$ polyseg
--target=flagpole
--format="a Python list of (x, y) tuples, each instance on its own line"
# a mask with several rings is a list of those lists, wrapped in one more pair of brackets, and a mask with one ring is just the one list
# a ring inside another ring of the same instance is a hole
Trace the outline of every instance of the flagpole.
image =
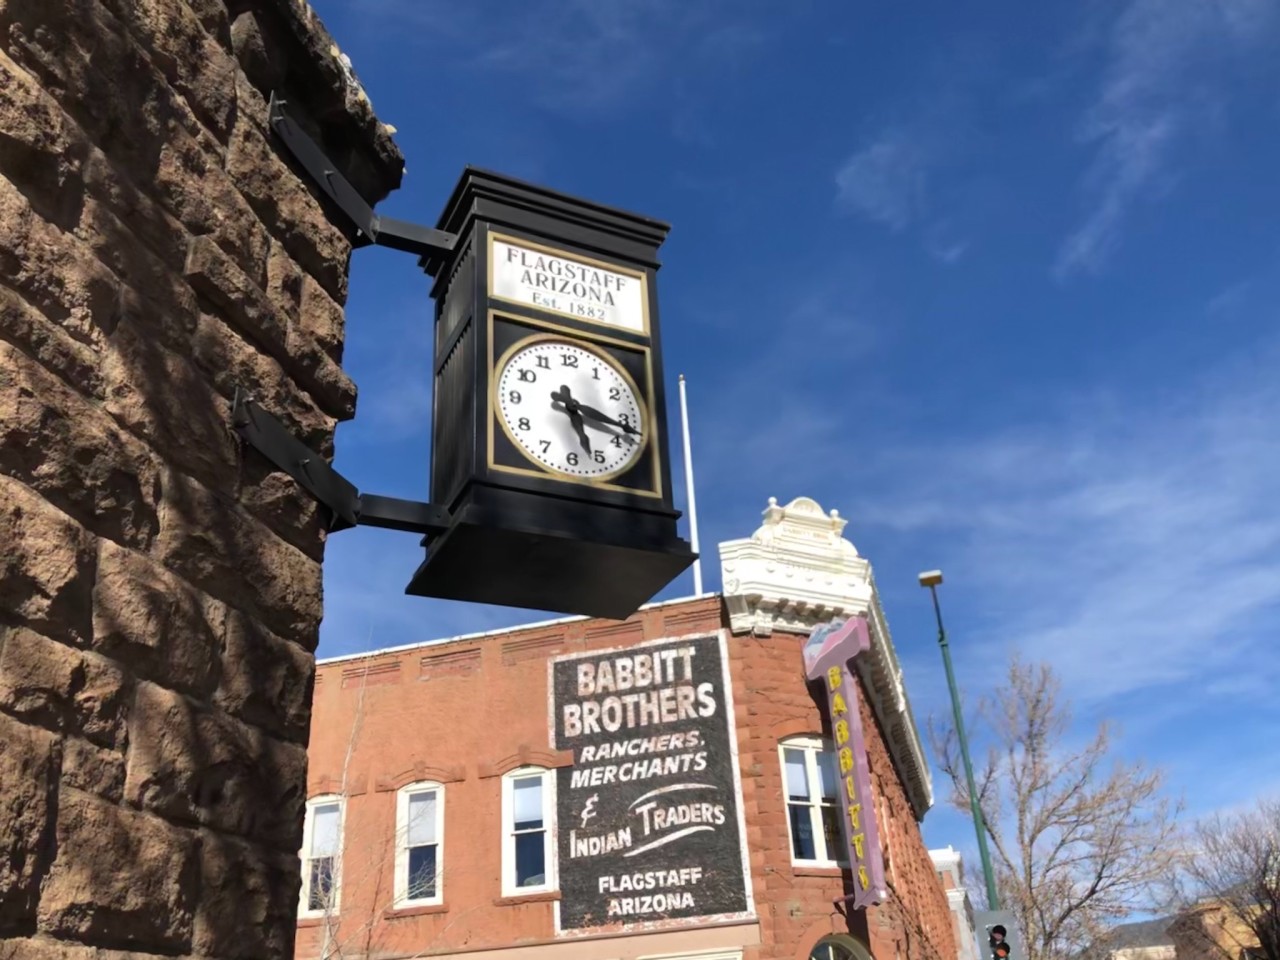
[[(685, 377), (679, 374), (679, 387), (683, 441), (685, 478), (692, 549), (695, 554), (699, 554), (699, 543), (693, 470)], [(693, 562), (694, 591), (696, 596), (702, 596), (703, 592), (701, 562), (700, 557)]]

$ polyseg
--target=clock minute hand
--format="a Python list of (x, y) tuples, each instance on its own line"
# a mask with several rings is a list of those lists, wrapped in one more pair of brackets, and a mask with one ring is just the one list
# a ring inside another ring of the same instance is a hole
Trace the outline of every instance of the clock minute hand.
[(628, 434), (640, 434), (636, 428), (620, 421), (594, 408), (584, 404), (578, 403), (577, 408), (583, 416), (595, 421), (618, 427)]

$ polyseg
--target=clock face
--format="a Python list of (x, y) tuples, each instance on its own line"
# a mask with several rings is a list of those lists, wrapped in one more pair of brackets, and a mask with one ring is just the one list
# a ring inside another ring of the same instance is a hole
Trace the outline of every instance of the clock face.
[(496, 410), (509, 436), (527, 456), (550, 471), (578, 479), (605, 479), (626, 471), (640, 455), (648, 438), (648, 427), (639, 398), (630, 378), (611, 358), (591, 348), (567, 340), (540, 339), (515, 348), (501, 365), (496, 382)]

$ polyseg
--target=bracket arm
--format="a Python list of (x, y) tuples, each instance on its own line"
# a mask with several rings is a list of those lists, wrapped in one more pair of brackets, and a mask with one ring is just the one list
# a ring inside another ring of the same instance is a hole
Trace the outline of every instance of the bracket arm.
[(268, 123), (279, 139), (307, 172), (312, 180), (354, 224), (359, 236), (369, 242), (428, 258), (453, 253), (458, 237), (445, 231), (378, 216), (317, 145), (285, 111), (286, 102), (273, 91), (269, 103)]
[(244, 390), (237, 386), (232, 409), (232, 427), (243, 440), (257, 450), (279, 469), (289, 474), (313, 498), (328, 509), (331, 515), (330, 533), (361, 525), (433, 535), (448, 530), (451, 520), (449, 511), (436, 505), (371, 494), (362, 494), (327, 462), (290, 433), (279, 420), (267, 412)]

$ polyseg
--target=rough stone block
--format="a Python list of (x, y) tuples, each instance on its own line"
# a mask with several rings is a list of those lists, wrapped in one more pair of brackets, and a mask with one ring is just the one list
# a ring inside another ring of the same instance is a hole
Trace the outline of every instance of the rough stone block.
[(303, 280), (300, 308), (298, 312), (298, 328), (315, 340), (334, 361), (340, 363), (342, 359), (345, 334), (345, 317), (343, 307), (338, 303), (317, 283), (307, 275)]
[(159, 342), (143, 323), (129, 319), (122, 323), (106, 345), (101, 368), (106, 387), (105, 409), (122, 425), (163, 453), (170, 462), (223, 490), (234, 490), (236, 478), (237, 445), (229, 428), (229, 407), (190, 361)]
[(83, 343), (97, 345), (115, 327), (120, 281), (78, 241), (41, 217), (12, 182), (0, 176), (0, 275), (6, 284)]
[[(177, 331), (179, 339), (193, 328), (196, 314), (196, 297), (190, 288), (165, 260), (155, 254), (101, 201), (91, 197), (85, 200), (75, 234), (101, 263), (106, 265), (134, 295), (140, 301), (151, 306), (145, 313), (159, 318), (154, 326)], [(145, 308), (134, 306), (131, 313), (143, 313)], [(125, 311), (117, 309), (118, 316)]]
[(174, 89), (180, 92), (200, 120), (224, 143), (229, 133), (235, 112), (235, 61), (205, 30), (195, 12), (184, 4), (157, 0), (103, 0)]
[(146, 682), (140, 684), (129, 722), (130, 743), (124, 796), (131, 803), (173, 819), (196, 823), (259, 841), (285, 853), (297, 851), (301, 841), (301, 828), (305, 798), (306, 752), (302, 746), (284, 743), (219, 712), (200, 708), (179, 694)]
[(116, 743), (125, 704), (125, 677), (118, 666), (105, 658), (56, 642), (25, 628), (0, 628), (0, 708), (25, 721), (59, 731), (78, 733), (101, 745), (111, 746)]
[(24, 484), (0, 474), (0, 559), (0, 609), (48, 636), (85, 646), (91, 635), (91, 597), (96, 551), (94, 538)]
[(189, 235), (183, 225), (141, 190), (100, 150), (92, 147), (83, 165), (83, 176), (87, 192), (106, 206), (123, 225), (143, 242), (149, 250), (162, 260), (170, 270), (179, 271), (184, 260)]
[(0, 714), (0, 936), (28, 932), (33, 928), (41, 881), (48, 867), (54, 791), (56, 785), (58, 756), (54, 736)]
[(342, 421), (354, 418), (357, 392), (353, 381), (316, 341), (295, 327), (290, 332), (288, 354), (290, 359), (288, 365), (303, 385), (307, 387), (323, 411)]
[(193, 584), (225, 602), (255, 615), (275, 632), (313, 647), (322, 613), (321, 565), (284, 541), (230, 500), (223, 498), (188, 477), (170, 471), (166, 476), (161, 511), (161, 531), (153, 551), (159, 560)]
[(124, 755), (113, 750), (101, 748), (77, 737), (65, 737), (62, 743), (62, 784), (95, 794), (113, 802), (122, 800), (125, 775)]
[(278, 241), (272, 240), (267, 265), (267, 281), (266, 292), (272, 304), (281, 314), (295, 320), (298, 316), (302, 305), (304, 293), (304, 279), (319, 291), (318, 285), (305, 274), (301, 270)]
[(248, 390), (263, 408), (282, 420), (297, 437), (313, 449), (325, 455), (331, 449), (335, 420), (321, 412), (311, 398), (302, 392), (277, 360), (262, 353), (215, 314), (203, 313), (199, 319), (191, 347), (192, 358), (220, 393), (230, 400), (238, 386)]
[(97, 352), (76, 340), (60, 327), (47, 319), (24, 301), (18, 294), (0, 285), (0, 337), (17, 346), (65, 382), (86, 395), (101, 398), (104, 392), (103, 381), (98, 369), (99, 359)]
[[(317, 562), (323, 561), (329, 511), (308, 495), (291, 476), (280, 471), (263, 456), (251, 449), (247, 451), (242, 465), (240, 502), (249, 513), (263, 522), (289, 543)], [(331, 442), (311, 447), (315, 451), (331, 446)]]
[(74, 225), (81, 197), (78, 187), (81, 166), (88, 148), (86, 143), (76, 132), (54, 100), (39, 87), (34, 78), (0, 51), (0, 128), (5, 131), (4, 149), (0, 153), (0, 173), (19, 186), (43, 218), (66, 229)]
[(190, 243), (185, 270), (186, 279), (194, 288), (219, 308), (230, 323), (277, 358), (285, 360), (289, 346), (287, 320), (279, 315), (267, 295), (208, 237), (194, 237)]
[(143, 444), (118, 428), (100, 408), (78, 395), (37, 363), (9, 344), (0, 343), (0, 471), (20, 480), (98, 534), (145, 549), (159, 529), (155, 506), (159, 496), (159, 469)]
[(245, 78), (261, 91), (265, 93), (280, 87), (284, 80), (286, 58), (265, 22), (261, 11), (245, 10), (239, 14), (231, 26), (230, 35), (235, 55)]
[(315, 671), (314, 657), (295, 643), (279, 638), (240, 612), (229, 611), (221, 681), (215, 699), (216, 703), (240, 719), (306, 747), (309, 735), (310, 711)]
[(129, 951), (108, 950), (49, 938), (40, 937), (33, 939), (28, 938), (5, 940), (0, 940), (0, 960), (155, 960), (155, 955)]
[(236, 840), (206, 832), (203, 836), (201, 857), (202, 893), (195, 920), (194, 950), (210, 956), (243, 958), (247, 960), (276, 960), (292, 955), (293, 930), (296, 922), (300, 881), (299, 863), (296, 855), (265, 853)]
[(290, 169), (254, 123), (241, 120), (235, 124), (228, 152), (227, 171), (235, 185), (274, 236), (282, 242), (292, 258), (317, 280), (336, 300), (345, 301), (347, 265), (351, 247), (348, 239), (328, 218), (319, 202)]
[(42, 892), (38, 915), (41, 928), (60, 937), (77, 939), (85, 943), (124, 947), (136, 945), (171, 952), (184, 952), (190, 948), (194, 905), (198, 892), (198, 845), (194, 836), (146, 813), (135, 812), (65, 787), (60, 797), (57, 818), (57, 853)]
[(96, 584), (93, 593), (94, 648), (129, 665), (140, 675), (204, 698), (216, 687), (225, 621), (225, 606), (203, 594), (151, 559), (107, 540), (99, 543)]

